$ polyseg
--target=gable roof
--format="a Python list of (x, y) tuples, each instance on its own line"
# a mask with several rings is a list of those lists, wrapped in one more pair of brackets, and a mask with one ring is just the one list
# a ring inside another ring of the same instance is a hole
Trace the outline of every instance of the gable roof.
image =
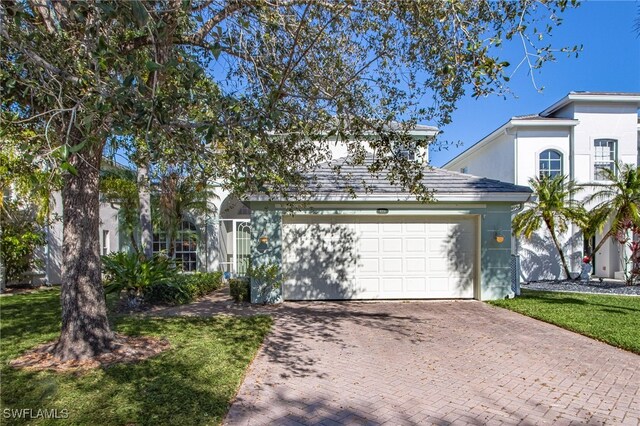
[(563, 98), (541, 112), (540, 115), (546, 117), (551, 115), (555, 112), (567, 105), (573, 102), (580, 101), (617, 102), (630, 102), (635, 104), (640, 107), (640, 93), (628, 92), (600, 92), (578, 91), (571, 91)]
[[(363, 164), (355, 165), (348, 165), (348, 159), (340, 159), (343, 163), (340, 174), (336, 174), (331, 164), (327, 163), (320, 164), (313, 173), (306, 176), (307, 182), (305, 189), (311, 193), (311, 201), (353, 200), (372, 201), (382, 200), (415, 201), (415, 197), (405, 190), (398, 184), (390, 182), (383, 173), (377, 176), (370, 173), (368, 168), (374, 161), (373, 156), (367, 156)], [(422, 182), (426, 188), (434, 191), (434, 198), (438, 201), (499, 201), (522, 202), (526, 201), (532, 192), (529, 187), (516, 185), (496, 180), (425, 166), (423, 171), (424, 175)], [(265, 201), (269, 199), (266, 195), (256, 195), (248, 198), (252, 201)], [(290, 192), (294, 195), (295, 191)]]
[(537, 114), (524, 115), (511, 117), (508, 121), (490, 133), (456, 156), (442, 166), (447, 167), (452, 163), (461, 159), (484, 147), (496, 138), (497, 136), (510, 129), (518, 126), (537, 127), (572, 127), (578, 125), (578, 120), (574, 119), (561, 118), (557, 117), (544, 117)]
[(447, 167), (452, 163), (461, 159), (482, 148), (492, 141), (497, 135), (506, 130), (520, 125), (525, 126), (545, 127), (546, 126), (574, 126), (578, 124), (578, 120), (552, 116), (553, 113), (572, 102), (579, 101), (622, 102), (631, 102), (636, 103), (640, 108), (640, 93), (626, 92), (586, 92), (572, 91), (562, 99), (538, 114), (529, 114), (511, 117), (508, 121), (492, 132), (475, 143), (464, 151), (445, 163), (443, 167)]

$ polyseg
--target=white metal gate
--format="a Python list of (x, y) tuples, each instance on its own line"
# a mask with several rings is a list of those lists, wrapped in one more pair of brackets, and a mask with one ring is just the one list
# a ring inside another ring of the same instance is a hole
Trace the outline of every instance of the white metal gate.
[(248, 260), (250, 256), (251, 228), (249, 219), (219, 219), (219, 245), (218, 249), (220, 262), (220, 268), (223, 272), (227, 272), (233, 276), (244, 275), (248, 266)]

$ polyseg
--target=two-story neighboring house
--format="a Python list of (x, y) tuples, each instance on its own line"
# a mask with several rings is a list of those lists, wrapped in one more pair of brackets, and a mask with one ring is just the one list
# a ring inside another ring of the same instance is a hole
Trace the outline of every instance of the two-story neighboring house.
[[(514, 117), (442, 167), (446, 169), (500, 180), (518, 185), (527, 185), (530, 178), (544, 174), (549, 175), (563, 174), (580, 184), (603, 183), (602, 169), (614, 169), (616, 162), (637, 165), (640, 160), (640, 128), (638, 114), (640, 103), (640, 93), (586, 92), (572, 92), (538, 114)], [(558, 257), (546, 233), (540, 232), (529, 240), (520, 239), (514, 242), (514, 250), (520, 255), (522, 279), (528, 281), (557, 278), (561, 276), (561, 269)], [(595, 255), (595, 276), (606, 278), (621, 278), (621, 247), (614, 241), (609, 241)], [(571, 260), (572, 269), (578, 271), (586, 243), (575, 225), (563, 238), (565, 252)], [(579, 197), (585, 197), (595, 190), (587, 185)]]

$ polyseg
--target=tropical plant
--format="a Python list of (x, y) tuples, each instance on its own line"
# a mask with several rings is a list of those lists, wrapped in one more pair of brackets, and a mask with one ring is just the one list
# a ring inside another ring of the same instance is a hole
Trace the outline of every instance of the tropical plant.
[(628, 223), (640, 227), (640, 169), (630, 164), (622, 165), (618, 163), (614, 169), (605, 169), (601, 170), (607, 183), (590, 184), (597, 190), (585, 199), (585, 204), (596, 203), (590, 212), (592, 235), (597, 230), (603, 231), (607, 223), (611, 224), (594, 249), (593, 253), (597, 252), (610, 237), (614, 236)]
[(102, 257), (105, 280), (105, 293), (117, 293), (126, 292), (128, 306), (134, 308), (142, 304), (144, 291), (152, 285), (174, 285), (177, 279), (177, 272), (174, 263), (165, 256), (157, 255), (149, 259), (139, 253), (115, 252)]
[(619, 228), (615, 236), (615, 238), (622, 247), (622, 267), (626, 284), (629, 285), (640, 283), (640, 226), (633, 224), (630, 220), (626, 220)]
[(279, 265), (270, 263), (255, 266), (250, 260), (247, 270), (246, 275), (255, 286), (260, 296), (264, 299), (266, 304), (267, 297), (272, 291), (272, 290), (281, 288), (284, 280)]
[(155, 229), (163, 231), (167, 237), (168, 256), (173, 257), (175, 253), (175, 243), (181, 224), (189, 214), (198, 215), (206, 215), (209, 207), (209, 203), (216, 195), (207, 184), (206, 180), (197, 178), (195, 174), (188, 174), (177, 169), (173, 169), (167, 173), (162, 174), (156, 189), (152, 195), (155, 214), (153, 216)]
[(17, 280), (25, 272), (37, 266), (33, 255), (36, 248), (45, 244), (44, 228), (54, 217), (51, 213), (52, 202), (50, 197), (51, 191), (57, 188), (57, 180), (54, 174), (47, 171), (44, 164), (33, 160), (34, 153), (19, 150), (36, 134), (32, 131), (22, 131), (12, 133), (6, 129), (0, 129), (0, 141), (2, 145), (0, 152), (0, 292), (4, 289), (7, 281)]
[(12, 203), (5, 202), (5, 209), (12, 211), (11, 220), (7, 220), (9, 215), (5, 214), (0, 214), (0, 219), (2, 222), (2, 231), (0, 234), (0, 255), (6, 264), (5, 273), (7, 282), (17, 281), (21, 279), (24, 273), (41, 265), (34, 256), (35, 250), (45, 244), (45, 235), (41, 226), (34, 222), (31, 212), (20, 210)]
[(534, 192), (534, 199), (528, 203), (523, 211), (519, 213), (513, 218), (512, 227), (515, 235), (522, 235), (526, 238), (529, 238), (544, 225), (548, 231), (561, 260), (562, 266), (567, 278), (571, 278), (570, 271), (558, 237), (567, 231), (571, 222), (575, 223), (580, 226), (585, 223), (587, 215), (582, 205), (575, 200), (575, 196), (582, 188), (572, 181), (568, 181), (566, 176), (558, 175), (551, 177), (545, 175), (528, 180)]
[(175, 281), (168, 283), (155, 283), (144, 289), (144, 300), (151, 304), (182, 304), (189, 303), (196, 299), (222, 287), (223, 283), (222, 278), (222, 272), (198, 272), (186, 274), (178, 274)]

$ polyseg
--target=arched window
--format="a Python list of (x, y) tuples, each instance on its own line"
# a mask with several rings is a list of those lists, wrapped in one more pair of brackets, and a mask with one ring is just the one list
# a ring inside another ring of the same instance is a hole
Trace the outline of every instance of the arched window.
[[(175, 240), (173, 254), (175, 258), (177, 265), (181, 267), (183, 271), (197, 271), (197, 228), (191, 221), (182, 221), (177, 231)], [(153, 249), (154, 253), (158, 253), (163, 252), (168, 255), (170, 254), (166, 232), (161, 232), (153, 234)]]
[(540, 177), (546, 176), (550, 177), (554, 177), (563, 174), (563, 157), (561, 153), (555, 150), (548, 149), (542, 152), (539, 157), (539, 173)]

